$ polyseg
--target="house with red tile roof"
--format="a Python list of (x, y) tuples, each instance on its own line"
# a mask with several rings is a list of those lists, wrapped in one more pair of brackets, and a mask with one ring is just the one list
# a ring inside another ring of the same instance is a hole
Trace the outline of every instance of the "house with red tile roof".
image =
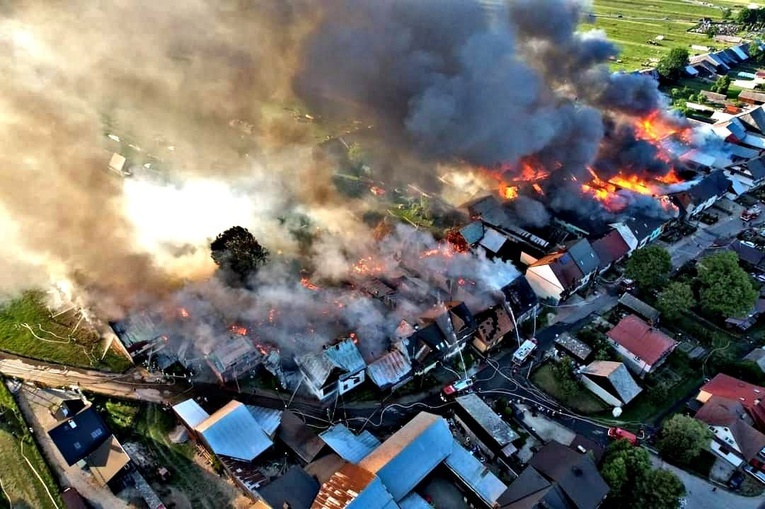
[(711, 380), (702, 386), (696, 398), (700, 403), (706, 403), (714, 396), (736, 401), (740, 402), (749, 414), (753, 420), (754, 426), (761, 431), (765, 431), (765, 409), (761, 403), (763, 396), (765, 396), (765, 388), (745, 382), (725, 374), (720, 373)]
[(765, 448), (765, 435), (754, 428), (752, 419), (740, 401), (712, 395), (695, 415), (696, 419), (707, 424), (713, 435), (709, 448), (713, 453), (725, 460), (735, 467), (738, 467), (745, 463), (755, 466), (763, 461), (762, 455)]
[(617, 325), (607, 332), (608, 341), (614, 347), (626, 366), (634, 373), (641, 378), (653, 371), (663, 363), (669, 355), (677, 346), (677, 342), (636, 316), (628, 315), (621, 320)]

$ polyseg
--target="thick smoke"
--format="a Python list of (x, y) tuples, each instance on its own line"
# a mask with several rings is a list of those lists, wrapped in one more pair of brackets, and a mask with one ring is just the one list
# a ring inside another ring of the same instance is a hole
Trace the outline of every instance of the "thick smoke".
[[(492, 292), (517, 275), (510, 266), (470, 255), (443, 252), (431, 237), (399, 228), (380, 243), (359, 219), (370, 205), (338, 196), (331, 179), (338, 162), (316, 147), (328, 134), (308, 121), (321, 115), (321, 129), (347, 133), (349, 124), (365, 125), (376, 174), (417, 185), (434, 182), (435, 166), (515, 165), (523, 157), (533, 157), (553, 172), (547, 198), (552, 209), (576, 210), (596, 218), (599, 204), (581, 198), (570, 177), (582, 178), (601, 152), (610, 156), (613, 166), (654, 164), (630, 131), (621, 131), (610, 140), (630, 150), (610, 152), (603, 120), (620, 115), (642, 115), (662, 104), (651, 78), (610, 74), (605, 65), (617, 49), (598, 32), (576, 32), (584, 9), (572, 0), (519, 0), (510, 4), (503, 19), (493, 19), (473, 0), (268, 0), (254, 3), (232, 0), (69, 2), (65, 11), (48, 1), (21, 1), (0, 13), (0, 135), (5, 143), (0, 159), (0, 231), (11, 236), (0, 267), (1, 294), (60, 278), (75, 280), (110, 319), (148, 302), (188, 308), (194, 320), (180, 324), (183, 334), (212, 349), (227, 326), (240, 321), (258, 327), (265, 341), (292, 352), (306, 351), (350, 330), (358, 332), (370, 357), (382, 350), (399, 318), (410, 318), (437, 301), (457, 297), (479, 306), (491, 304)], [(206, 244), (210, 238), (232, 224), (246, 225), (273, 253), (273, 262), (259, 273), (251, 291), (224, 287), (211, 273)], [(400, 304), (391, 311), (352, 287), (360, 259), (376, 274), (394, 279), (398, 271), (409, 271), (425, 283), (404, 285)], [(105, 169), (114, 151), (127, 154), (136, 165), (134, 180), (125, 182)], [(516, 211), (525, 224), (540, 224), (549, 218), (540, 202), (518, 200)], [(309, 272), (313, 283), (300, 284), (300, 268)]]

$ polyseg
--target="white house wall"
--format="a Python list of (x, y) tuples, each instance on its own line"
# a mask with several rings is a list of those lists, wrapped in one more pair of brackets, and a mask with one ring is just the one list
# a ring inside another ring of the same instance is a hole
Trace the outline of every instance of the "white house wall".
[(615, 407), (622, 405), (622, 402), (617, 398), (613, 396), (587, 377), (585, 374), (581, 378), (582, 384), (602, 400), (608, 404)]
[(555, 301), (559, 301), (564, 290), (551, 268), (547, 265), (530, 267), (526, 271), (526, 277), (533, 290), (540, 300), (547, 299), (551, 299)]
[(620, 344), (608, 338), (609, 343), (613, 346), (624, 363), (634, 374), (642, 378), (651, 371), (652, 366), (648, 364), (637, 356), (632, 353)]

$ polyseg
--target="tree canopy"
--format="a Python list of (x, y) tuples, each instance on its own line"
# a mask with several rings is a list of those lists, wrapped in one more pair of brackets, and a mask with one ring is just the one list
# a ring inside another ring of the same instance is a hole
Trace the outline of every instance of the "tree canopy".
[(755, 44), (750, 44), (748, 51), (753, 62), (762, 62), (765, 57), (765, 51), (761, 49), (759, 45)]
[(679, 499), (685, 495), (685, 487), (679, 478), (671, 471), (659, 469), (653, 469), (644, 473), (638, 481), (634, 502), (631, 506), (636, 509), (677, 509), (679, 506)]
[(728, 91), (732, 81), (730, 76), (726, 75), (718, 78), (711, 88), (710, 87), (711, 91), (725, 95)]
[(665, 283), (672, 268), (671, 257), (665, 248), (658, 246), (649, 246), (636, 251), (628, 261), (626, 267), (626, 273), (627, 277), (634, 280), (641, 289), (646, 290), (656, 289)]
[(738, 265), (738, 255), (733, 252), (721, 252), (703, 258), (698, 264), (698, 280), (700, 284), (699, 296), (702, 308), (707, 312), (726, 317), (736, 317), (745, 315), (752, 310), (757, 298), (757, 293), (752, 284), (749, 275)]
[(235, 226), (219, 234), (211, 244), (211, 257), (220, 268), (237, 276), (243, 283), (250, 276), (256, 273), (258, 269), (269, 261), (269, 251), (258, 242), (255, 238), (245, 227)]
[(658, 310), (667, 318), (671, 320), (677, 318), (687, 311), (695, 305), (695, 298), (692, 287), (686, 283), (678, 282), (670, 282), (667, 286), (658, 296), (657, 305)]
[(706, 448), (711, 437), (708, 427), (703, 423), (687, 416), (678, 414), (667, 420), (663, 425), (657, 447), (662, 457), (687, 465), (699, 456), (702, 450)]
[(681, 75), (682, 70), (689, 64), (689, 56), (688, 49), (677, 47), (672, 49), (660, 59), (657, 65), (657, 70), (661, 77), (668, 81), (674, 82), (678, 80)]
[(676, 509), (679, 505), (679, 499), (685, 494), (685, 489), (682, 483), (675, 474), (669, 471), (653, 469), (649, 453), (644, 449), (632, 446), (627, 440), (619, 440), (609, 445), (601, 469), (601, 474), (612, 489), (603, 507), (614, 508), (629, 507), (633, 509)]

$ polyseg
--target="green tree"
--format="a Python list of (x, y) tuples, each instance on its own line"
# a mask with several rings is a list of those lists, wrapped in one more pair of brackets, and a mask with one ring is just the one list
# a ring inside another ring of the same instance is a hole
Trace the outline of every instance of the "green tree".
[(637, 480), (652, 468), (650, 457), (647, 450), (632, 446), (627, 440), (617, 440), (608, 446), (601, 468), (601, 473), (611, 489), (609, 499), (612, 507), (620, 507), (620, 502), (629, 502), (625, 507), (631, 506), (631, 501), (637, 486)]
[(752, 310), (757, 298), (757, 292), (752, 285), (749, 275), (738, 265), (738, 254), (726, 251), (707, 256), (700, 261), (697, 266), (700, 287), (699, 294), (701, 306), (707, 312), (726, 317), (735, 317), (744, 315)]
[(747, 8), (743, 8), (739, 10), (736, 16), (736, 22), (743, 24), (748, 24), (752, 23), (756, 21), (757, 13), (753, 10)]
[(731, 9), (726, 7), (727, 8), (722, 8), (722, 18), (725, 20), (729, 20), (731, 17), (732, 13)]
[(635, 252), (633, 256), (627, 261), (626, 272), (627, 277), (634, 280), (641, 289), (650, 290), (660, 287), (665, 283), (672, 268), (671, 257), (667, 250), (659, 246), (648, 246)]
[(712, 91), (722, 94), (727, 94), (728, 91), (731, 84), (731, 80), (730, 76), (726, 75), (718, 78), (711, 88)]
[(685, 415), (677, 414), (665, 422), (662, 428), (659, 440), (657, 442), (657, 448), (664, 459), (676, 461), (683, 465), (688, 465), (708, 446), (711, 436), (708, 427), (703, 423)]
[(670, 282), (667, 286), (658, 296), (657, 307), (665, 317), (671, 320), (676, 319), (695, 305), (695, 298), (692, 288), (687, 283), (677, 282)]
[(258, 242), (255, 238), (245, 227), (235, 226), (218, 235), (211, 245), (211, 257), (218, 266), (227, 273), (237, 276), (240, 282), (244, 282), (258, 271), (258, 269), (267, 263), (269, 259), (269, 251)]
[(679, 478), (671, 471), (660, 469), (651, 469), (643, 474), (638, 480), (634, 496), (634, 503), (630, 506), (635, 509), (678, 509), (680, 500), (686, 493), (685, 487)]
[(689, 59), (689, 54), (687, 49), (677, 47), (672, 49), (660, 59), (657, 65), (657, 70), (661, 77), (667, 81), (674, 82), (678, 80), (681, 75), (682, 70), (688, 65)]
[(758, 63), (763, 61), (765, 56), (765, 51), (761, 49), (759, 45), (755, 43), (751, 43), (749, 47), (748, 51), (753, 62), (758, 62)]

